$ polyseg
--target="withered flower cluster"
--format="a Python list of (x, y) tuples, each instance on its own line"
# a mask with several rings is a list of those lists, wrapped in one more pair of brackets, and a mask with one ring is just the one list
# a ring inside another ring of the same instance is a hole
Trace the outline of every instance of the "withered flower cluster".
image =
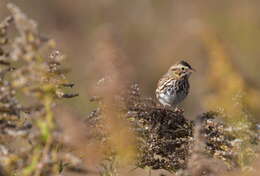
[(163, 169), (171, 171), (174, 171), (181, 168), (184, 168), (187, 163), (191, 144), (193, 140), (192, 136), (193, 123), (185, 118), (182, 111), (174, 111), (170, 109), (158, 106), (154, 99), (149, 98), (145, 98), (141, 96), (140, 91), (137, 84), (133, 84), (129, 92), (125, 99), (128, 117), (127, 117), (135, 126), (135, 130), (138, 137), (138, 153), (137, 166), (144, 168), (148, 166), (154, 169)]
[[(2, 175), (16, 174), (23, 175), (56, 175), (60, 173), (62, 169), (62, 163), (64, 155), (58, 153), (59, 144), (56, 140), (56, 135), (57, 129), (52, 109), (58, 99), (65, 98), (71, 98), (78, 95), (76, 94), (66, 93), (66, 87), (73, 87), (72, 83), (68, 82), (65, 75), (68, 71), (61, 66), (64, 57), (59, 51), (55, 50), (55, 42), (41, 35), (38, 30), (36, 22), (30, 19), (24, 14), (14, 4), (8, 4), (8, 8), (11, 13), (10, 17), (7, 17), (0, 25), (0, 163), (3, 171)], [(13, 26), (16, 30), (15, 34), (9, 35), (8, 33)]]
[(236, 156), (234, 148), (234, 143), (236, 139), (235, 135), (231, 133), (227, 130), (228, 128), (229, 127), (219, 120), (220, 118), (216, 112), (209, 112), (202, 114), (199, 118), (201, 127), (200, 132), (201, 134), (204, 138), (206, 150), (209, 154), (215, 157), (227, 162), (234, 167), (237, 166), (237, 161), (235, 157)]
[[(214, 168), (224, 168), (223, 165), (226, 165), (226, 170), (238, 167), (239, 165), (239, 150), (237, 148), (237, 143), (239, 140), (235, 134), (233, 133), (235, 129), (231, 129), (228, 125), (223, 122), (219, 114), (215, 112), (208, 112), (201, 115), (194, 121), (188, 120), (184, 115), (182, 110), (174, 110), (170, 108), (163, 107), (157, 103), (154, 99), (143, 97), (137, 84), (133, 84), (128, 91), (115, 96), (115, 103), (120, 110), (125, 114), (124, 118), (130, 122), (132, 130), (136, 134), (137, 142), (137, 154), (135, 163), (136, 167), (144, 168), (148, 167), (152, 169), (163, 169), (172, 172), (177, 172), (180, 176), (188, 171), (188, 175), (195, 173), (199, 175), (212, 175)], [(102, 105), (98, 110), (93, 112), (89, 122), (95, 121), (97, 124), (102, 118), (102, 110)], [(201, 170), (195, 171), (197, 167), (192, 167), (195, 163)], [(94, 99), (102, 102), (103, 98), (96, 98)], [(198, 132), (195, 137), (194, 132), (197, 128)], [(187, 170), (184, 172), (179, 172), (179, 171)], [(197, 161), (192, 161), (196, 158)], [(253, 135), (251, 139), (254, 139)]]

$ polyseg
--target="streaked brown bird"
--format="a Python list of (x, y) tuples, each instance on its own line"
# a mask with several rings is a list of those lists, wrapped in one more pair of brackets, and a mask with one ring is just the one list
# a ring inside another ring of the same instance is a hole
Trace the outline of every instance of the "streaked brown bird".
[(184, 61), (181, 61), (176, 64), (170, 67), (167, 73), (159, 80), (156, 91), (156, 96), (160, 103), (165, 106), (175, 107), (185, 99), (189, 93), (189, 89), (190, 87), (189, 82), (189, 78), (191, 74), (195, 71), (188, 63)]

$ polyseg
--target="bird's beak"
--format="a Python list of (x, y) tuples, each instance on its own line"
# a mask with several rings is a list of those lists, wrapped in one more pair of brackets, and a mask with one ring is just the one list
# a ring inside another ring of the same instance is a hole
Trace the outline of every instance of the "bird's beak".
[(189, 70), (192, 72), (196, 72), (196, 69), (192, 68)]

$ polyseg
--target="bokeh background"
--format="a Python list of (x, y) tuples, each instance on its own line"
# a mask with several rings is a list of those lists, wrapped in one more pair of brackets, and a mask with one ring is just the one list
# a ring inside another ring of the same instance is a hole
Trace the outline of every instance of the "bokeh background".
[(7, 2), (14, 2), (29, 16), (37, 21), (41, 32), (56, 40), (59, 48), (68, 58), (65, 64), (71, 68), (70, 78), (76, 85), (75, 89), (81, 96), (65, 101), (62, 106), (64, 112), (71, 111), (76, 116), (84, 118), (95, 107), (89, 100), (93, 93), (93, 88), (99, 80), (115, 71), (123, 76), (124, 80), (131, 82), (137, 82), (140, 86), (144, 95), (154, 97), (154, 92), (159, 78), (167, 71), (170, 66), (180, 60), (187, 60), (197, 71), (191, 78), (191, 91), (190, 95), (181, 106), (185, 108), (185, 113), (190, 119), (194, 119), (198, 114), (210, 110), (237, 109), (237, 104), (243, 103), (243, 107), (239, 106), (242, 110), (246, 105), (248, 112), (248, 116), (255, 121), (259, 122), (260, 108), (259, 92), (260, 84), (260, 73), (259, 69), (260, 61), (260, 48), (260, 2), (256, 0), (245, 1), (241, 0), (225, 0), (211, 1), (199, 0), (195, 2), (191, 0), (182, 1), (178, 0), (43, 0), (0, 0), (0, 18), (3, 19), (8, 13), (5, 6)]

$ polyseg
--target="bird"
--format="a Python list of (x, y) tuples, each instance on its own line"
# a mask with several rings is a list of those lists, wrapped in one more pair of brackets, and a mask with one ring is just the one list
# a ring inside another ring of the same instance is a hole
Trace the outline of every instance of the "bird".
[(173, 107), (177, 108), (177, 105), (181, 103), (187, 96), (189, 93), (190, 86), (189, 81), (189, 79), (191, 75), (195, 70), (196, 69), (192, 68), (190, 64), (185, 61), (182, 60), (177, 63), (171, 66), (167, 72), (162, 77), (158, 82), (156, 90), (156, 97), (161, 104), (165, 107)]

